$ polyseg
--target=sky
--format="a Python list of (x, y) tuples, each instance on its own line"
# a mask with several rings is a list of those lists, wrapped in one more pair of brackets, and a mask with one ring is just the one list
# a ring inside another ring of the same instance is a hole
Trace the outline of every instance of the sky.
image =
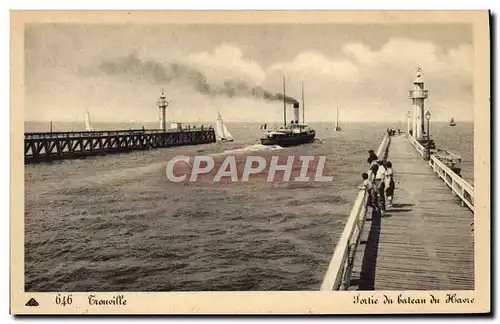
[(433, 120), (473, 120), (473, 43), (471, 26), (462, 24), (413, 25), (361, 24), (207, 25), (160, 25), (32, 24), (25, 27), (25, 119), (31, 121), (82, 121), (88, 108), (93, 121), (112, 122), (151, 122), (159, 120), (159, 110), (155, 103), (162, 89), (169, 102), (167, 121), (214, 121), (219, 110), (226, 121), (274, 122), (283, 120), (282, 81), (285, 75), (288, 117), (292, 115), (294, 99), (301, 101), (301, 83), (304, 87), (306, 122), (334, 121), (338, 105), (341, 121), (403, 121), (412, 104), (408, 96), (418, 65), (423, 71), (423, 79), (429, 92), (426, 108), (431, 111)]

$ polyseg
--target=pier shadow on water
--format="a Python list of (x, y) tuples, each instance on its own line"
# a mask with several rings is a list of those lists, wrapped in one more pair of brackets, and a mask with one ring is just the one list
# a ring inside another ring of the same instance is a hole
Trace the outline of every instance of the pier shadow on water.
[(382, 222), (381, 221), (381, 214), (377, 211), (372, 211), (371, 220), (371, 225), (369, 234), (365, 243), (366, 244), (364, 253), (362, 261), (362, 265), (360, 273), (359, 284), (359, 290), (374, 290), (375, 275), (378, 252), (379, 241)]
[(390, 217), (397, 217), (398, 213), (408, 212), (413, 210), (411, 207), (415, 205), (402, 203), (400, 204), (395, 204), (385, 212), (383, 216), (377, 211), (372, 211), (371, 219), (367, 219), (367, 221), (371, 221), (371, 224), (368, 235), (366, 240), (361, 243), (366, 245), (365, 246), (360, 273), (359, 280), (352, 280), (350, 285), (357, 285), (359, 290), (375, 290), (375, 282), (380, 235), (382, 228), (382, 222), (385, 220), (389, 221)]
[(393, 203), (392, 208), (397, 208), (412, 207), (415, 205), (413, 204), (407, 204), (403, 203), (401, 204), (394, 204)]

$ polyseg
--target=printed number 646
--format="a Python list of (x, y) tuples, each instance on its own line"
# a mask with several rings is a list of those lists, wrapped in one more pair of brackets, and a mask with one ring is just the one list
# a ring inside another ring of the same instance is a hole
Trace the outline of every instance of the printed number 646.
[(67, 295), (62, 296), (59, 294), (56, 295), (55, 301), (57, 305), (63, 305), (61, 306), (71, 305), (72, 303), (72, 296), (71, 294), (66, 296)]

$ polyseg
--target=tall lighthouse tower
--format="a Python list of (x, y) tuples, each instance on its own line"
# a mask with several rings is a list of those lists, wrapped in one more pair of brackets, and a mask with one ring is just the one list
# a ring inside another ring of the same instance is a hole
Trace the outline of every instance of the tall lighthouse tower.
[(167, 109), (169, 103), (166, 99), (164, 92), (163, 90), (157, 102), (157, 106), (159, 107), (160, 111), (160, 129), (164, 131), (166, 131), (167, 127), (166, 126), (166, 107)]
[(413, 82), (413, 89), (409, 91), (409, 96), (413, 103), (413, 120), (412, 129), (413, 137), (417, 140), (419, 140), (423, 134), (425, 130), (424, 121), (424, 101), (428, 96), (428, 90), (424, 90), (424, 83), (421, 78), (422, 74), (422, 69), (418, 66), (416, 73), (416, 78)]

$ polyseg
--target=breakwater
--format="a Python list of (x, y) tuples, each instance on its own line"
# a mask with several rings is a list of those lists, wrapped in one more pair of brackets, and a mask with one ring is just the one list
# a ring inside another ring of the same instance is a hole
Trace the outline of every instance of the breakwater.
[(143, 129), (133, 130), (98, 131), (63, 132), (47, 132), (25, 133), (24, 137), (25, 147), (25, 163), (33, 163), (56, 160), (84, 158), (84, 157), (128, 152), (136, 150), (143, 150), (188, 145), (194, 145), (211, 143), (216, 141), (214, 129), (210, 128), (191, 128), (168, 130), (147, 130)]

